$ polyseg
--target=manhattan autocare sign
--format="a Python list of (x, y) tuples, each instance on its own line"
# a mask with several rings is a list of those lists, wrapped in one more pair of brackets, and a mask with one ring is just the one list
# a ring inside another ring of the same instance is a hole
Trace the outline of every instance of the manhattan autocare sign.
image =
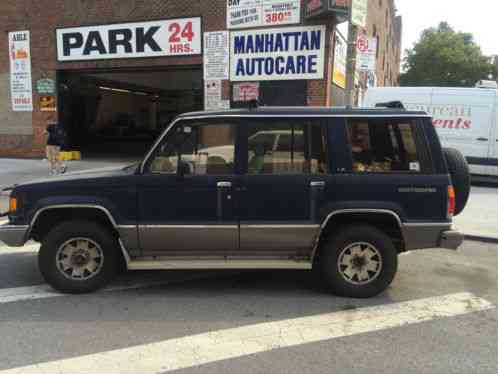
[(28, 31), (9, 32), (10, 81), (11, 89), (12, 111), (33, 111), (31, 62), (30, 43), (30, 32)]
[(59, 61), (98, 60), (105, 59), (128, 58), (155, 57), (186, 55), (196, 55), (202, 53), (201, 18), (183, 18), (158, 21), (94, 26), (57, 29), (57, 53)]
[(325, 36), (326, 30), (325, 26), (312, 26), (308, 27), (300, 27), (268, 29), (232, 32), (231, 37), (230, 80), (235, 81), (293, 80), (298, 79), (323, 79), (324, 71)]
[(300, 22), (301, 4), (301, 0), (227, 0), (227, 28), (230, 29), (267, 26), (278, 25), (292, 24)]

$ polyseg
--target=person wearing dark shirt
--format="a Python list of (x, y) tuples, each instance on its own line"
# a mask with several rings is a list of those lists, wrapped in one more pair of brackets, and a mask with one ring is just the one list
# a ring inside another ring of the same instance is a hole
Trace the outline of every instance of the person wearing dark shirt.
[(62, 126), (53, 119), (49, 119), (47, 122), (47, 127), (45, 133), (47, 135), (46, 156), (50, 164), (50, 173), (53, 175), (61, 173), (65, 173), (66, 169), (65, 165), (63, 165), (59, 159), (60, 151), (63, 145), (65, 132)]

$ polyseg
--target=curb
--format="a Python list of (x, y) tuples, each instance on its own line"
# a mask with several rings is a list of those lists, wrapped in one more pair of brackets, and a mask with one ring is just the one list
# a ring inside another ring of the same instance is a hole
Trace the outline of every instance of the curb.
[(488, 237), (481, 236), (475, 235), (464, 235), (465, 240), (475, 241), (480, 242), (492, 244), (498, 244), (498, 238)]

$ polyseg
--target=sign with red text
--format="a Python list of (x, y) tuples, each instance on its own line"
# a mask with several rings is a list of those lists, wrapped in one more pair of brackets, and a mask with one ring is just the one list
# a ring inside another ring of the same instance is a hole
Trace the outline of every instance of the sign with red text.
[(233, 101), (238, 102), (245, 102), (257, 100), (259, 99), (260, 91), (260, 86), (259, 82), (249, 82), (245, 83), (238, 83), (234, 84), (233, 89)]
[(232, 29), (291, 24), (300, 23), (301, 9), (301, 4), (300, 0), (227, 0), (227, 28)]
[(58, 60), (62, 62), (68, 61), (114, 59), (192, 55), (198, 55), (202, 53), (201, 18), (182, 18), (176, 19), (143, 22), (57, 29), (57, 52)]
[(208, 111), (221, 110), (225, 110), (230, 108), (230, 104), (229, 100), (222, 100), (222, 81), (218, 80), (211, 80), (209, 81), (205, 81), (205, 98), (204, 96), (205, 104), (205, 110)]
[(18, 31), (16, 32), (10, 32), (8, 37), (9, 43), (10, 75), (11, 94), (12, 106), (12, 111), (33, 111), (32, 82), (30, 43), (30, 31)]
[(358, 38), (357, 45), (357, 62), (358, 60), (357, 69), (360, 71), (375, 71), (376, 67), (377, 47), (377, 38), (369, 38), (363, 35)]

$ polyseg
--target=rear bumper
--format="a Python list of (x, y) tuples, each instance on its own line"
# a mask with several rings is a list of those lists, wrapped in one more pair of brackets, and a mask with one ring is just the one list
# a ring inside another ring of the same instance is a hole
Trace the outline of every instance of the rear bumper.
[(26, 238), (29, 228), (29, 226), (10, 225), (6, 224), (4, 225), (0, 225), (0, 241), (11, 247), (22, 247), (26, 242)]
[(458, 231), (452, 230), (442, 232), (440, 237), (439, 246), (441, 248), (456, 250), (457, 249), (463, 244), (464, 239), (464, 235)]
[(403, 234), (406, 250), (416, 250), (423, 249), (440, 248), (456, 250), (461, 246), (464, 240), (464, 235), (461, 233), (452, 229), (451, 224), (447, 223), (442, 224), (426, 223), (428, 224), (419, 223), (417, 224), (405, 224), (403, 227)]

